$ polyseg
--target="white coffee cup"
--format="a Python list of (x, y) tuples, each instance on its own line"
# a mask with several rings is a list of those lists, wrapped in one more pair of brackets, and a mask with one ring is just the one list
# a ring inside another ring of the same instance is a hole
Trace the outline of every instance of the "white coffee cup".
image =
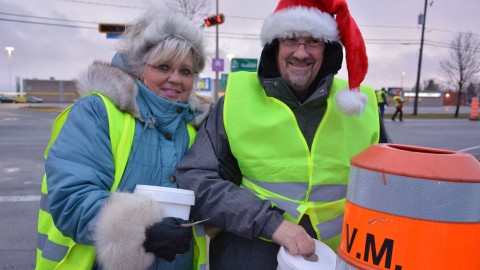
[(323, 243), (315, 239), (315, 253), (319, 259), (316, 261), (310, 261), (306, 260), (303, 256), (299, 255), (292, 255), (282, 246), (279, 251), (277, 255), (278, 266), (276, 270), (335, 270), (336, 266), (336, 255), (332, 249)]
[(189, 190), (174, 188), (163, 187), (148, 185), (136, 185), (134, 193), (138, 194), (142, 194), (148, 196), (154, 200), (162, 203), (165, 217), (175, 217), (183, 219), (188, 221), (191, 206), (195, 204), (195, 197), (193, 191)]

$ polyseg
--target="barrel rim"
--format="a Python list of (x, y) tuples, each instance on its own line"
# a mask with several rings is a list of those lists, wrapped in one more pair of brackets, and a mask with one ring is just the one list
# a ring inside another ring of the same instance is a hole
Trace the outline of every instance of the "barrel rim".
[(461, 182), (480, 183), (480, 162), (470, 154), (462, 152), (440, 149), (408, 145), (387, 143), (381, 143), (372, 145), (351, 159), (351, 165), (367, 170), (371, 170), (379, 172), (425, 179), (427, 180), (457, 182)]

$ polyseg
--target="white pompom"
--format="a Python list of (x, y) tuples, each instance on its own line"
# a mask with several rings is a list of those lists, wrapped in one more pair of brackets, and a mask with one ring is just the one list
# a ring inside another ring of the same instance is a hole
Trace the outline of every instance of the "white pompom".
[(353, 114), (361, 115), (363, 112), (368, 101), (367, 97), (364, 93), (360, 92), (358, 88), (356, 88), (351, 90), (347, 88), (341, 91), (336, 94), (336, 101), (338, 106), (340, 110), (348, 115), (355, 115)]

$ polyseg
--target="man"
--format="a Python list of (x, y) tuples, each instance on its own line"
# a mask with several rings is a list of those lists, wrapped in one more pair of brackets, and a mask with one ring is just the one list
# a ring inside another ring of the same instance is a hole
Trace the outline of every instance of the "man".
[[(336, 251), (341, 239), (344, 205), (350, 166), (349, 159), (377, 141), (386, 141), (380, 123), (374, 90), (360, 85), (367, 71), (367, 59), (363, 39), (343, 0), (314, 0), (296, 1), (280, 0), (275, 12), (264, 22), (260, 36), (263, 47), (258, 72), (231, 72), (226, 92), (199, 132), (194, 144), (177, 169), (176, 178), (180, 188), (193, 190), (197, 198), (190, 214), (197, 220), (208, 218), (207, 224), (219, 227), (220, 232), (210, 240), (210, 269), (276, 269), (278, 249), (283, 245), (290, 253), (308, 256), (314, 252), (315, 246), (312, 238), (319, 239)], [(343, 55), (338, 35), (345, 46), (348, 69), (350, 82), (333, 78), (341, 67)]]
[(399, 115), (399, 121), (403, 121), (403, 102), (404, 102), (401, 96), (401, 90), (397, 90), (396, 94), (393, 99), (394, 105), (396, 109), (395, 113), (392, 116), (392, 121), (395, 121), (397, 114)]
[(380, 90), (376, 91), (377, 102), (379, 110), (380, 116), (383, 120), (385, 107), (387, 104), (387, 102), (386, 91), (384, 87), (383, 86)]

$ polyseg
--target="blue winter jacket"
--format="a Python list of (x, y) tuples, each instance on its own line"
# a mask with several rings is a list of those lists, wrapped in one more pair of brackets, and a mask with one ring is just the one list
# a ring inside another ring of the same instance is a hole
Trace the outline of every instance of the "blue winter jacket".
[[(48, 199), (51, 214), (58, 229), (65, 235), (82, 244), (94, 245), (92, 236), (100, 210), (108, 200), (111, 194), (109, 190), (114, 180), (114, 165), (111, 150), (106, 108), (101, 98), (96, 95), (90, 95), (82, 98), (74, 104), (64, 125), (55, 142), (50, 148), (45, 166), (48, 182)], [(173, 102), (158, 96), (149, 90), (136, 78), (137, 94), (134, 90), (128, 95), (135, 100), (124, 100), (129, 98), (125, 93), (131, 89), (121, 89), (121, 83), (111, 81), (117, 79), (108, 72), (113, 66), (96, 63), (102, 68), (90, 67), (89, 73), (97, 77), (90, 82), (91, 77), (85, 76), (88, 81), (79, 83), (81, 92), (99, 91), (120, 104), (130, 104), (126, 110), (136, 117), (134, 138), (130, 155), (121, 181), (116, 191), (132, 192), (137, 184), (152, 185), (176, 188), (175, 168), (188, 149), (189, 137), (185, 123), (192, 121), (195, 116), (188, 104)], [(177, 256), (176, 260), (170, 263), (162, 259), (157, 259), (150, 269), (192, 269), (191, 264), (192, 252)], [(93, 269), (101, 269), (97, 263)]]

